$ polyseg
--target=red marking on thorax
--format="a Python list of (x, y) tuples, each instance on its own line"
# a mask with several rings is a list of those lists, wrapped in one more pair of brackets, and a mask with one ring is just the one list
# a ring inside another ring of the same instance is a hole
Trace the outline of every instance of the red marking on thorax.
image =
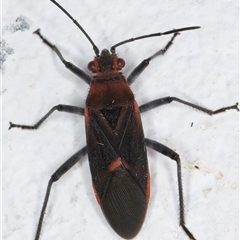
[(89, 93), (86, 100), (86, 104), (88, 107), (99, 108), (112, 108), (124, 105), (125, 104), (134, 100), (134, 96), (125, 79), (122, 75), (119, 80), (112, 82), (103, 82), (105, 83), (98, 82), (94, 82), (94, 79), (92, 83), (91, 82)]
[(113, 171), (117, 168), (122, 164), (120, 159), (119, 158), (115, 160), (110, 164), (109, 163), (108, 169), (109, 171)]

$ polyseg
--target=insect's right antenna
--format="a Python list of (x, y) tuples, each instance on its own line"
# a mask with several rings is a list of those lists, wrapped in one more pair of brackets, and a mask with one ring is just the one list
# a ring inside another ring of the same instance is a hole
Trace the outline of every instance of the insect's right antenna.
[(89, 40), (93, 47), (93, 49), (97, 57), (99, 55), (99, 51), (98, 47), (97, 47), (89, 36), (82, 27), (68, 12), (58, 3), (54, 0), (49, 0), (52, 2), (64, 12), (73, 22), (83, 33), (87, 38)]

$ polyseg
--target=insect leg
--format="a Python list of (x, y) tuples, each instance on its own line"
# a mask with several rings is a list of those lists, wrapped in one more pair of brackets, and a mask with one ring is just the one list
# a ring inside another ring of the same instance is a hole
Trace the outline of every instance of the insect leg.
[(51, 177), (48, 183), (48, 184), (44, 200), (40, 215), (39, 219), (36, 233), (35, 238), (35, 240), (39, 240), (41, 231), (45, 212), (49, 198), (51, 190), (52, 184), (57, 181), (72, 167), (82, 158), (87, 154), (87, 146), (86, 146), (77, 152), (61, 165), (54, 173)]
[(41, 35), (40, 30), (41, 29), (37, 29), (34, 33), (38, 35), (43, 41), (43, 42), (51, 48), (58, 56), (65, 66), (65, 67), (71, 71), (83, 80), (88, 84), (90, 84), (91, 80), (91, 77), (85, 72), (79, 68), (77, 67), (73, 64), (72, 63), (65, 60), (60, 52), (56, 46), (52, 44), (45, 38)]
[(84, 108), (76, 107), (77, 106), (65, 105), (60, 104), (56, 106), (55, 106), (45, 115), (35, 124), (31, 126), (29, 125), (23, 125), (15, 124), (11, 122), (10, 123), (9, 129), (16, 127), (17, 128), (27, 129), (31, 130), (38, 129), (38, 128), (52, 113), (56, 110), (60, 111), (61, 112), (65, 112), (72, 113), (80, 115), (84, 115)]
[(171, 39), (164, 48), (160, 50), (154, 54), (150, 57), (146, 59), (143, 60), (130, 74), (127, 79), (128, 84), (131, 85), (145, 69), (149, 64), (151, 60), (159, 56), (160, 55), (164, 55), (165, 53), (173, 43), (173, 41), (175, 38), (179, 33), (175, 33)]
[(226, 111), (226, 110), (235, 109), (238, 111), (239, 111), (238, 104), (237, 102), (235, 105), (224, 107), (214, 111), (191, 103), (180, 99), (175, 97), (169, 97), (171, 96), (163, 98), (162, 98), (154, 100), (140, 106), (139, 108), (141, 113), (155, 108), (159, 106), (171, 103), (173, 101), (175, 101), (183, 104), (194, 108), (206, 113), (210, 115), (213, 115)]
[(182, 181), (181, 170), (181, 163), (179, 155), (175, 152), (169, 148), (155, 141), (145, 138), (145, 142), (146, 146), (151, 148), (160, 153), (170, 158), (175, 161), (176, 161), (177, 165), (177, 169), (178, 187), (179, 194), (180, 214), (180, 225), (191, 240), (196, 240), (193, 235), (188, 229), (185, 224), (184, 204), (183, 193)]

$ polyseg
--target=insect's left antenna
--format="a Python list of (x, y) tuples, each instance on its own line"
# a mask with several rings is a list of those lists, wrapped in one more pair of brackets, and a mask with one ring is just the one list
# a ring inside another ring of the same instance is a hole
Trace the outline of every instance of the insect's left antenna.
[(160, 32), (147, 35), (145, 35), (133, 38), (128, 39), (124, 41), (118, 43), (111, 47), (111, 52), (114, 53), (115, 53), (115, 51), (116, 47), (117, 47), (124, 44), (135, 41), (136, 40), (144, 39), (145, 38), (156, 37), (160, 36), (165, 35), (176, 33), (184, 31), (193, 30), (200, 28), (199, 26), (195, 26), (191, 27), (187, 27), (178, 29), (176, 29), (164, 32)]
[(83, 33), (87, 38), (89, 40), (93, 47), (93, 49), (97, 57), (99, 55), (99, 51), (98, 47), (97, 47), (89, 36), (86, 32), (78, 22), (58, 3), (54, 0), (49, 0), (52, 2), (64, 12), (73, 22)]

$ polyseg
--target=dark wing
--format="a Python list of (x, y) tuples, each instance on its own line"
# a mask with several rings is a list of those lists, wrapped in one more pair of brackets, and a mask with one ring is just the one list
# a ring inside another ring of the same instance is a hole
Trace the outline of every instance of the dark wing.
[(123, 238), (130, 239), (136, 236), (142, 226), (146, 212), (149, 195), (149, 180), (147, 158), (141, 121), (138, 106), (134, 101), (119, 108), (98, 110), (87, 108), (85, 110), (86, 121), (87, 143), (88, 147), (89, 161), (95, 193), (103, 212), (112, 228)]

